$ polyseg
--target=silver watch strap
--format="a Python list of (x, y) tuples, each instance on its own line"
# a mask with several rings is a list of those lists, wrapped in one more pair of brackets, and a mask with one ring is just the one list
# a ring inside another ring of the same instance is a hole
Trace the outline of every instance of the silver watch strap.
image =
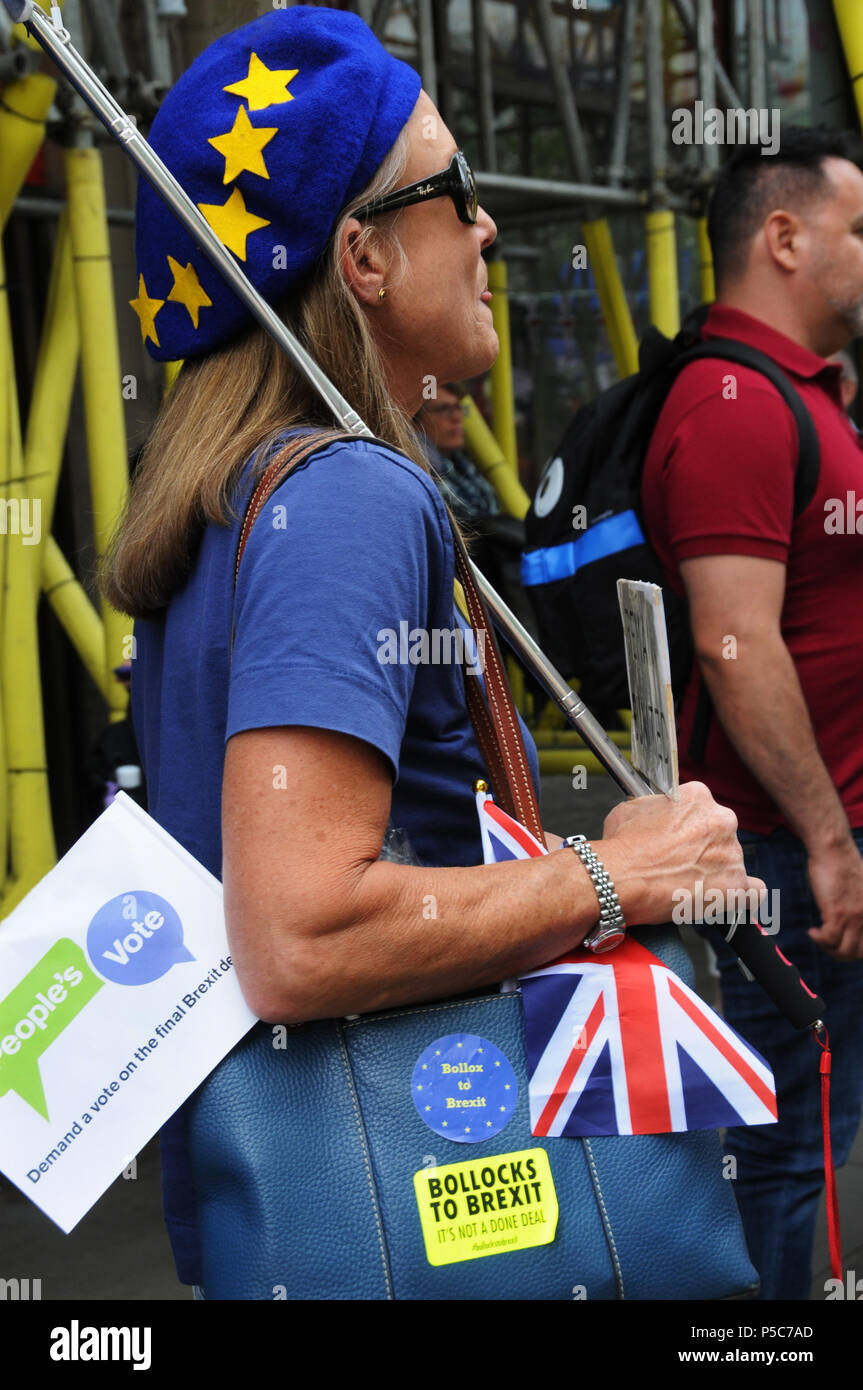
[(561, 847), (572, 848), (582, 861), (591, 879), (599, 901), (600, 913), (598, 924), (583, 940), (581, 945), (597, 954), (605, 952), (621, 944), (625, 937), (626, 925), (613, 882), (599, 859), (583, 835), (574, 835), (564, 839)]

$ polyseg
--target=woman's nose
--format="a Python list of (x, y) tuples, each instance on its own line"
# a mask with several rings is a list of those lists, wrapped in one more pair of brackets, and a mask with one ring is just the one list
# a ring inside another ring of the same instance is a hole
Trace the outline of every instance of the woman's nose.
[(482, 228), (482, 249), (484, 250), (493, 244), (497, 236), (497, 228), (495, 222), (491, 217), (483, 208), (478, 206), (477, 211), (477, 224)]

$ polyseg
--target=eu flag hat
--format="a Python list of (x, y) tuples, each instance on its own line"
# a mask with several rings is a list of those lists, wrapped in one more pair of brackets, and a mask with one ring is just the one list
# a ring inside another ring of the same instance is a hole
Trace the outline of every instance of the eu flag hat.
[[(420, 92), (420, 76), (408, 65), (390, 55), (358, 15), (325, 7), (298, 6), (276, 10), (213, 42), (167, 94), (148, 139), (257, 289), (270, 303), (276, 303), (312, 269), (325, 248), (340, 211), (371, 180), (410, 117)], [(137, 296), (131, 301), (150, 355), (161, 362), (193, 357), (223, 346), (255, 321), (149, 183), (140, 178), (136, 214)]]

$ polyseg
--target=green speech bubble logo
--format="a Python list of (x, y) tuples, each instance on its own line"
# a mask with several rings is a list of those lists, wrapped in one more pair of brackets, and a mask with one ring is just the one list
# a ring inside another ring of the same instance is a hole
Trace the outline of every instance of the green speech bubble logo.
[(67, 937), (58, 941), (37, 964), (0, 1003), (0, 1097), (12, 1090), (47, 1120), (49, 1116), (38, 1064), (41, 1055), (105, 983), (91, 969), (80, 946)]

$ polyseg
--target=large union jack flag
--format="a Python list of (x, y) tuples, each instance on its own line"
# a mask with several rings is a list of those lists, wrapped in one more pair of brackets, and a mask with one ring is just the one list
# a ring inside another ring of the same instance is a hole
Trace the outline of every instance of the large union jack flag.
[[(525, 1016), (532, 1132), (538, 1137), (652, 1134), (777, 1121), (775, 1083), (768, 1063), (645, 946), (631, 938), (601, 959), (580, 949), (520, 978)], [(476, 795), (486, 863), (546, 854), (544, 847), (497, 806), (485, 792)]]

